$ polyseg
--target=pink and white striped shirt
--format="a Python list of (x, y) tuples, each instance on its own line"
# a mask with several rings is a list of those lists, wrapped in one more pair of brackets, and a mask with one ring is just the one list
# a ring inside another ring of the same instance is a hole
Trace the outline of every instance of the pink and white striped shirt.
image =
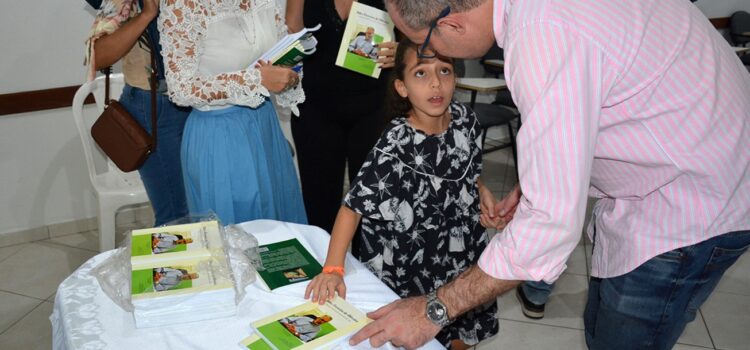
[(512, 223), (492, 240), (478, 262), (483, 271), (498, 279), (555, 281), (564, 270), (565, 262), (580, 238), (588, 194), (599, 199), (594, 209), (595, 236), (590, 225), (588, 235), (594, 239), (592, 274), (597, 277), (615, 277), (631, 271), (654, 256), (722, 234), (750, 228), (750, 75), (724, 38), (715, 30), (704, 15), (687, 0), (642, 0), (620, 1), (582, 0), (494, 0), (494, 31), (498, 44), (505, 49), (505, 77), (524, 122), (517, 136), (520, 182), (523, 196)]

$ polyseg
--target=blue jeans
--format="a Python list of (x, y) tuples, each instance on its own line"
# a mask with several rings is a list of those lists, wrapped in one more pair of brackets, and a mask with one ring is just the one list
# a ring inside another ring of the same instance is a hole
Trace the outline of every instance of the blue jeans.
[(554, 284), (549, 284), (542, 281), (537, 282), (533, 281), (524, 281), (522, 285), (523, 292), (527, 299), (533, 303), (537, 305), (542, 305), (546, 304), (553, 288), (554, 288)]
[[(163, 94), (157, 94), (157, 129), (157, 147), (149, 156), (139, 171), (140, 176), (143, 182), (154, 211), (156, 227), (184, 216), (188, 213), (180, 159), (180, 148), (184, 126), (191, 109), (179, 107), (169, 101), (168, 97)], [(149, 91), (125, 85), (119, 101), (146, 130), (151, 134), (151, 96)]]
[(673, 250), (652, 258), (634, 270), (624, 275), (612, 278), (591, 278), (587, 305), (584, 316), (586, 343), (590, 349), (671, 349), (677, 341), (687, 324), (695, 319), (697, 310), (709, 296), (725, 272), (750, 247), (750, 231), (738, 231), (718, 236), (697, 244)]

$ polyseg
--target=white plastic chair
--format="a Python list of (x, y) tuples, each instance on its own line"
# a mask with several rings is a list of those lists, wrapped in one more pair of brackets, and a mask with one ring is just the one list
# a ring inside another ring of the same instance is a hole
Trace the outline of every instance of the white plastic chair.
[[(138, 172), (124, 173), (117, 168), (96, 145), (90, 134), (91, 125), (97, 117), (84, 118), (83, 105), (86, 98), (89, 94), (93, 94), (97, 105), (96, 117), (103, 111), (104, 106), (105, 78), (99, 77), (93, 81), (83, 84), (77, 91), (74, 97), (72, 107), (74, 119), (82, 142), (90, 179), (98, 200), (99, 245), (101, 252), (115, 248), (115, 214), (122, 207), (141, 203), (145, 203), (149, 201), (143, 184), (139, 176)], [(123, 74), (110, 74), (110, 98), (118, 99), (124, 87)], [(105, 168), (98, 172), (97, 168)]]

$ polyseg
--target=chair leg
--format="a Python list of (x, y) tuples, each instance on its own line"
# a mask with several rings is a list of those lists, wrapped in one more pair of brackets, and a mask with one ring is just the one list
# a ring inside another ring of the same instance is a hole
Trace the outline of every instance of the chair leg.
[(115, 248), (115, 215), (118, 208), (114, 208), (107, 201), (103, 201), (100, 199), (98, 216), (99, 228), (99, 247), (101, 252), (107, 251)]
[(515, 139), (511, 121), (510, 123), (509, 121), (507, 125), (508, 127), (509, 137), (510, 139), (511, 147), (514, 163), (514, 165), (516, 169), (516, 175), (517, 179), (519, 178), (518, 171), (518, 165), (517, 152)]
[(482, 149), (482, 153), (484, 153), (485, 146), (485, 142), (488, 130), (488, 128), (482, 128), (482, 136), (481, 141)]

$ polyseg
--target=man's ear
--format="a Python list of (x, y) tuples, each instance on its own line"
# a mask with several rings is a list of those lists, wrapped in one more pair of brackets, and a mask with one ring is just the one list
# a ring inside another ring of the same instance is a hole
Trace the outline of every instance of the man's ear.
[(403, 81), (397, 78), (394, 82), (394, 87), (399, 95), (403, 98), (407, 98), (408, 96), (408, 92)]
[(450, 31), (462, 34), (465, 32), (465, 22), (466, 18), (459, 13), (451, 14), (445, 17), (440, 19), (437, 23), (437, 27), (442, 31)]

